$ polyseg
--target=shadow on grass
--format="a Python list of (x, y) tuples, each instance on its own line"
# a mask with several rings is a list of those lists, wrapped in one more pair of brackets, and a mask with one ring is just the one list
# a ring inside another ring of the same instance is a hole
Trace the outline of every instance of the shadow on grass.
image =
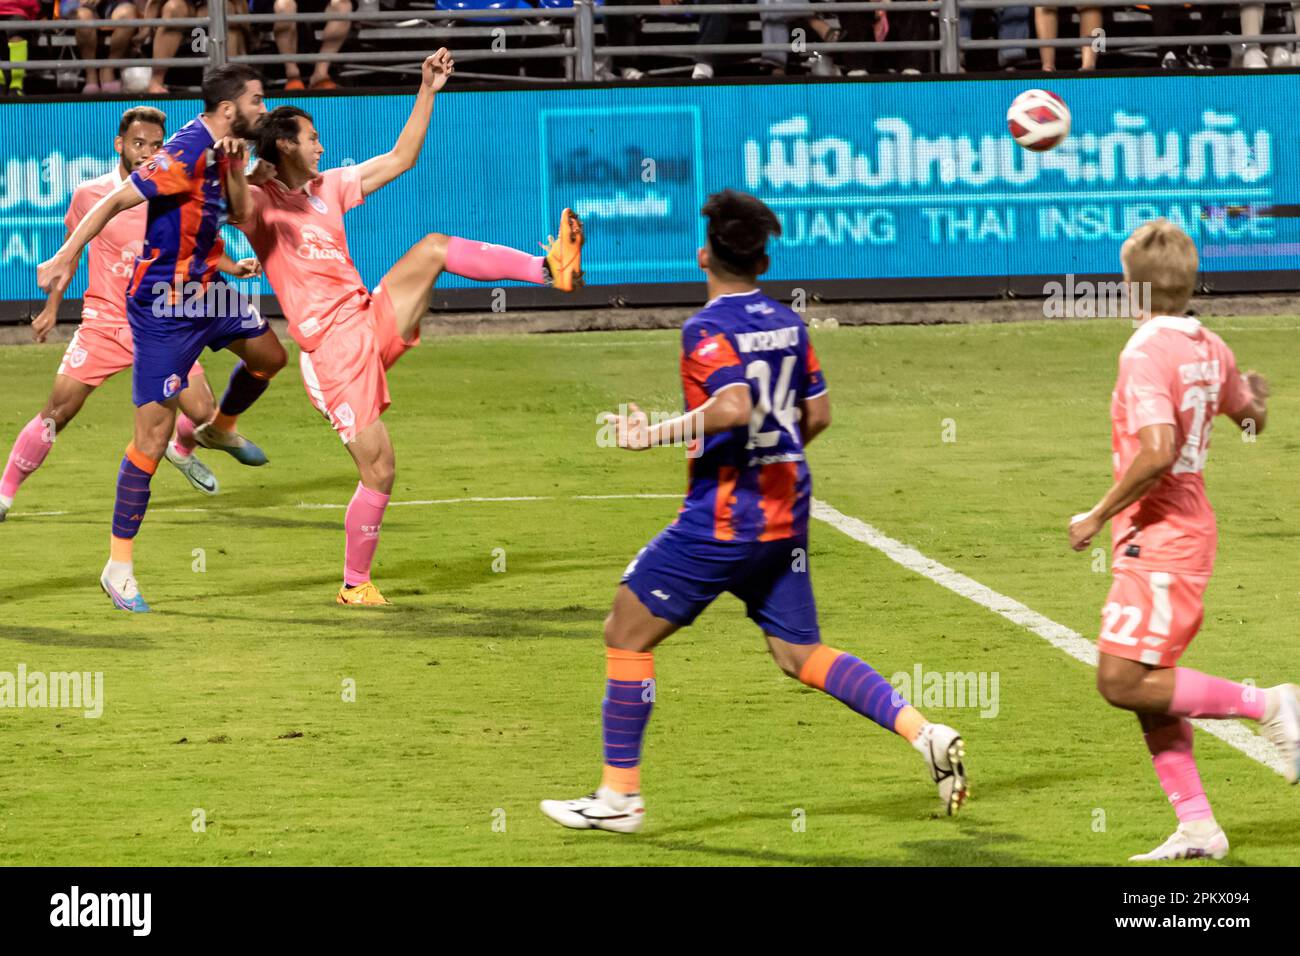
[(557, 609), (531, 608), (436, 608), (414, 605), (400, 605), (384, 608), (337, 608), (328, 615), (318, 613), (322, 607), (315, 602), (303, 607), (307, 614), (278, 616), (260, 609), (245, 615), (226, 611), (211, 613), (195, 610), (174, 610), (170, 614), (205, 621), (229, 621), (249, 624), (260, 632), (269, 624), (278, 625), (277, 636), (288, 637), (290, 625), (347, 639), (382, 636), (408, 638), (567, 638), (590, 640), (597, 645), (601, 640), (601, 625), (606, 615), (605, 609), (574, 606)]
[(134, 632), (119, 634), (92, 633), (68, 628), (55, 628), (24, 626), (2, 626), (0, 630), (0, 638), (44, 646), (144, 650), (153, 648), (153, 643), (149, 638)]

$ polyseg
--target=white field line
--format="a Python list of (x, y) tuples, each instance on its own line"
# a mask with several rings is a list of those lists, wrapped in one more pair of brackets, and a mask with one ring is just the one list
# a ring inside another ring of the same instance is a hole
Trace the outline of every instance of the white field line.
[[(875, 548), (896, 563), (985, 608), (1025, 628), (1082, 663), (1096, 667), (1098, 654), (1095, 645), (1078, 633), (1042, 615), (1023, 604), (993, 590), (969, 577), (927, 557), (919, 551), (888, 536), (863, 521), (846, 515), (819, 499), (813, 499), (812, 516), (834, 527), (849, 537)], [(1197, 719), (1192, 722), (1201, 729), (1219, 738), (1244, 754), (1278, 773), (1283, 774), (1281, 758), (1267, 741), (1251, 732), (1239, 721)]]

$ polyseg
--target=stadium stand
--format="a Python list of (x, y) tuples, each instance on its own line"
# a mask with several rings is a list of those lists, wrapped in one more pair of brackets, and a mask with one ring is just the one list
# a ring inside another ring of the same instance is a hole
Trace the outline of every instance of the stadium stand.
[(2, 90), (6, 95), (157, 93), (194, 90), (206, 64), (234, 59), (266, 69), (273, 89), (387, 88), (412, 84), (421, 54), (443, 44), (456, 49), (460, 79), (478, 83), (636, 80), (647, 77), (784, 76), (844, 76), (1023, 69), (1194, 69), (1286, 67), (1292, 65), (1300, 4), (1262, 4), (1237, 0), (1211, 5), (1158, 0), (1136, 5), (1116, 0), (1093, 0), (1078, 10), (1066, 0), (1029, 5), (997, 0), (907, 0), (809, 3), (804, 0), (752, 0), (732, 4), (631, 0), (366, 0), (228, 0), (224, 6), (197, 7), (187, 0), (0, 0), (0, 33), (5, 34)]

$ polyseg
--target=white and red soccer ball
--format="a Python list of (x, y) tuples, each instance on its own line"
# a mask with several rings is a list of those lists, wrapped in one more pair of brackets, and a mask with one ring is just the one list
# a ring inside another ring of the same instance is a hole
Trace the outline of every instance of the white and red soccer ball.
[(1059, 145), (1069, 135), (1071, 124), (1071, 114), (1064, 101), (1057, 95), (1049, 91), (1040, 89), (1030, 89), (1017, 96), (1012, 102), (1007, 113), (1008, 130), (1019, 145), (1032, 151), (1047, 151)]

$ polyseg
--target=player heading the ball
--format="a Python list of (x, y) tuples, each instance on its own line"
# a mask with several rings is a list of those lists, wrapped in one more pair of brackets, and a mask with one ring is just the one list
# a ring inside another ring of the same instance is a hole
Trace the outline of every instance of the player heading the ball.
[(210, 70), (203, 78), (204, 110), (169, 139), (162, 149), (91, 208), (55, 255), (38, 267), (38, 284), (48, 292), (65, 290), (84, 248), (118, 216), (143, 203), (148, 203), (144, 254), (136, 260), (127, 290), (126, 309), (134, 345), (133, 398), (136, 408), (134, 435), (120, 464), (109, 557), (99, 581), (117, 608), (135, 612), (149, 611), (134, 577), (133, 544), (148, 506), (151, 479), (172, 435), (180, 395), (188, 384), (188, 374), (204, 348), (227, 348), (240, 357), (214, 419), (194, 430), (197, 444), (226, 451), (245, 465), (264, 465), (267, 456), (235, 431), (236, 419), (260, 397), (286, 361), (285, 351), (257, 309), (234, 289), (211, 295), (224, 247), (218, 231), (224, 219), (236, 224), (249, 215), (249, 188), (244, 176), (248, 137), (265, 111), (261, 76), (247, 65), (231, 64)]

